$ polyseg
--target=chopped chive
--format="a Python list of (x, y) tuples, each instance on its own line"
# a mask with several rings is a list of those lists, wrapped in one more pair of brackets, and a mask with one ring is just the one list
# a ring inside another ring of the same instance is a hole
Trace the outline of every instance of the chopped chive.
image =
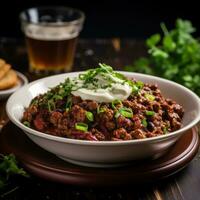
[(105, 108), (100, 108), (100, 106), (98, 106), (97, 109), (97, 114), (105, 112)]
[(72, 104), (71, 97), (68, 97), (65, 107), (71, 109)]
[(146, 99), (150, 101), (154, 101), (155, 100), (155, 96), (151, 94), (146, 93), (145, 96)]
[(144, 85), (145, 84), (141, 81), (137, 81), (136, 84), (139, 89), (142, 89)]
[(56, 100), (62, 100), (64, 98), (60, 95), (55, 95), (52, 97)]
[(133, 117), (133, 113), (132, 109), (124, 107), (119, 109), (120, 114), (127, 118), (132, 118)]
[(147, 111), (144, 113), (148, 116), (152, 116), (156, 113), (153, 111)]
[(126, 77), (122, 74), (117, 72), (116, 71), (113, 75), (118, 78), (122, 80), (125, 80), (126, 83)]
[(122, 105), (122, 102), (120, 100), (116, 99), (113, 101), (112, 101), (111, 105), (113, 109), (116, 109), (116, 106), (114, 106), (118, 104)]
[(117, 118), (120, 116), (120, 112), (118, 111), (116, 112), (114, 117)]
[(24, 121), (23, 124), (28, 127), (30, 127), (30, 122), (26, 121)]
[(141, 121), (143, 126), (146, 128), (148, 124), (146, 118), (143, 118), (145, 119), (141, 119), (143, 120)]
[(168, 130), (168, 128), (166, 127), (163, 128), (163, 133), (166, 134), (167, 134)]
[(132, 93), (136, 94), (137, 92), (138, 94), (139, 88), (135, 85), (133, 85), (132, 88)]
[(84, 123), (76, 123), (75, 125), (75, 129), (78, 130), (85, 132), (88, 130), (88, 125)]
[(92, 112), (87, 111), (86, 114), (87, 119), (92, 122), (93, 120), (94, 122), (94, 116)]
[(51, 100), (50, 99), (47, 103), (49, 112), (50, 112), (55, 109), (55, 105), (53, 101)]

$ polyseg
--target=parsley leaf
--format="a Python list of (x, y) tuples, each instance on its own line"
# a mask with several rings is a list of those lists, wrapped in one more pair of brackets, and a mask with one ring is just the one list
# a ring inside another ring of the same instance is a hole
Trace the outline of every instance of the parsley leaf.
[(187, 87), (195, 92), (200, 96), (200, 41), (191, 34), (195, 32), (195, 28), (193, 27), (191, 22), (187, 20), (177, 19), (175, 24), (175, 28), (169, 31), (164, 23), (161, 23), (161, 28), (163, 33), (162, 37), (160, 34), (155, 34), (146, 40), (146, 44), (148, 49), (149, 56), (145, 58), (140, 58), (131, 65), (124, 67), (128, 71), (134, 71), (158, 76), (175, 81)]
[(4, 187), (7, 183), (10, 177), (14, 175), (20, 175), (25, 177), (29, 177), (29, 176), (23, 169), (19, 167), (15, 157), (13, 154), (8, 154), (10, 155), (1, 155), (0, 158), (0, 189)]

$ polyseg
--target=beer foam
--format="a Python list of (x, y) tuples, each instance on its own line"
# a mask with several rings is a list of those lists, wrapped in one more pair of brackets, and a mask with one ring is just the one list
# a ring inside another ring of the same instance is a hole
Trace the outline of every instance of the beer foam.
[(80, 27), (76, 26), (78, 25), (62, 26), (46, 26), (31, 24), (32, 25), (27, 25), (25, 29), (25, 35), (29, 37), (34, 39), (45, 40), (58, 40), (71, 39), (77, 37), (80, 31)]

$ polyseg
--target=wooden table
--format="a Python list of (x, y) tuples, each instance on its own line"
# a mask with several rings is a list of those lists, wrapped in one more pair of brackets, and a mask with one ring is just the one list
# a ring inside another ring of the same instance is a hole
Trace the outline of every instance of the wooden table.
[[(22, 199), (30, 200), (34, 199), (58, 200), (65, 199), (69, 200), (73, 199), (78, 200), (126, 200), (139, 199), (144, 200), (148, 199), (167, 200), (196, 200), (200, 199), (200, 150), (195, 158), (186, 168), (177, 174), (160, 182), (148, 185), (132, 186), (116, 188), (98, 188), (78, 187), (67, 185), (63, 185), (45, 181), (35, 177), (31, 177), (30, 179), (18, 178), (12, 180), (15, 191), (6, 195), (0, 196), (0, 199), (15, 199), (24, 200)], [(80, 40), (77, 49), (74, 67), (74, 71), (78, 70), (82, 70), (96, 66), (98, 62), (103, 62), (115, 67), (115, 69), (123, 69), (123, 66), (132, 63), (134, 59), (142, 55), (145, 55), (145, 49), (142, 42), (129, 39), (125, 39), (121, 40), (116, 38), (114, 39), (84, 39)], [(28, 66), (26, 50), (22, 41), (14, 39), (0, 38), (0, 56), (12, 64), (14, 68), (29, 75), (27, 72)], [(0, 129), (8, 120), (5, 111), (5, 106), (6, 100), (4, 101), (0, 101)], [(30, 75), (29, 78), (33, 78)]]

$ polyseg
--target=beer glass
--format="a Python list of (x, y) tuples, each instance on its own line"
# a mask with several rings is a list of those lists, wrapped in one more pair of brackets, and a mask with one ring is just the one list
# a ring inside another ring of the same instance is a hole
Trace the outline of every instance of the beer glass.
[(79, 10), (73, 8), (65, 7), (60, 7), (45, 7), (31, 8), (24, 11), (20, 14), (21, 26), (26, 38), (26, 42), (27, 46), (29, 61), (29, 71), (38, 74), (50, 74), (63, 72), (70, 71), (72, 67), (73, 63), (76, 46), (77, 39), (82, 28), (85, 17), (83, 12)]

